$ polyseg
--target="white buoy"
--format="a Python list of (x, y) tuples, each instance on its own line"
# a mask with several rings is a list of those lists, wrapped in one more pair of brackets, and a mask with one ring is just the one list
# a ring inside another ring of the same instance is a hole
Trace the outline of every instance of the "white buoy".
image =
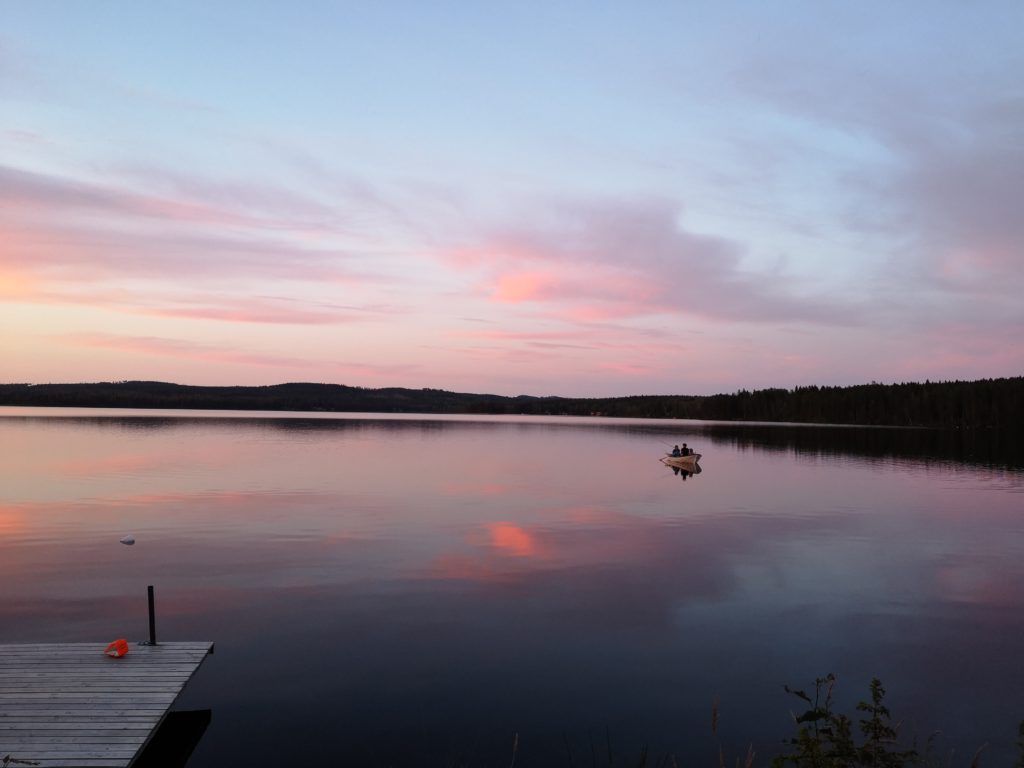
[(120, 543), (127, 545), (133, 545), (135, 542), (135, 538), (131, 535), (127, 535), (120, 538)]

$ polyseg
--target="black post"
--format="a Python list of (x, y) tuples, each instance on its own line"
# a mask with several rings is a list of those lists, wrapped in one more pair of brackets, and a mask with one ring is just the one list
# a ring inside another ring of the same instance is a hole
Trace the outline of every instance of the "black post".
[(154, 588), (151, 584), (148, 588), (148, 600), (149, 622), (149, 640), (148, 644), (153, 646), (157, 645), (156, 638), (155, 623)]

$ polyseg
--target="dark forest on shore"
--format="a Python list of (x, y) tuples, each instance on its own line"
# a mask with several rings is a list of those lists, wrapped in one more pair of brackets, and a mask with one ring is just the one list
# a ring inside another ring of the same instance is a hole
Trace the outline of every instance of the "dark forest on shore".
[(704, 396), (662, 395), (603, 398), (566, 398), (460, 393), (437, 389), (365, 388), (333, 384), (295, 383), (266, 386), (193, 386), (159, 382), (132, 381), (66, 384), (0, 384), (0, 405), (58, 407), (184, 409), (451, 414), (593, 415), (613, 417), (754, 421), (946, 428), (1024, 428), (1024, 377), (964, 381), (886, 384), (875, 383), (843, 387), (802, 386), (790, 390), (777, 388)]

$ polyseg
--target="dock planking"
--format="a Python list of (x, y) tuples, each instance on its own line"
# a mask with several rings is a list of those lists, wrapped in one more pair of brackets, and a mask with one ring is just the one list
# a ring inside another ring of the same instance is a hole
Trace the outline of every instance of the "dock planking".
[(132, 645), (127, 656), (112, 659), (104, 654), (105, 643), (0, 645), (0, 761), (6, 756), (45, 768), (125, 768), (131, 765), (162, 722), (182, 689), (213, 649), (212, 642), (169, 642), (153, 646)]

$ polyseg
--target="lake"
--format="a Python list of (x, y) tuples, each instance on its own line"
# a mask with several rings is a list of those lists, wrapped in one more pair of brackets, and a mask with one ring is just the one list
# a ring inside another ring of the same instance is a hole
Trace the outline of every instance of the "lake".
[[(673, 752), (679, 765), (717, 765), (720, 748), (730, 765), (752, 745), (764, 766), (794, 731), (790, 714), (799, 704), (782, 686), (812, 688), (815, 677), (836, 673), (836, 708), (851, 715), (877, 676), (908, 741), (941, 731), (935, 751), (964, 767), (984, 744), (981, 765), (1012, 765), (1018, 724), (1024, 717), (1024, 468), (1015, 436), (912, 430), (538, 417), (444, 417), (0, 408), (0, 642), (107, 642), (118, 637), (147, 637), (146, 586), (155, 585), (158, 640), (214, 640), (216, 649), (189, 685), (179, 707), (212, 708), (212, 720), (188, 766), (195, 768), (245, 764), (503, 766), (636, 765), (646, 748), (652, 766)], [(657, 459), (684, 440), (703, 455), (700, 474), (677, 473)]]

